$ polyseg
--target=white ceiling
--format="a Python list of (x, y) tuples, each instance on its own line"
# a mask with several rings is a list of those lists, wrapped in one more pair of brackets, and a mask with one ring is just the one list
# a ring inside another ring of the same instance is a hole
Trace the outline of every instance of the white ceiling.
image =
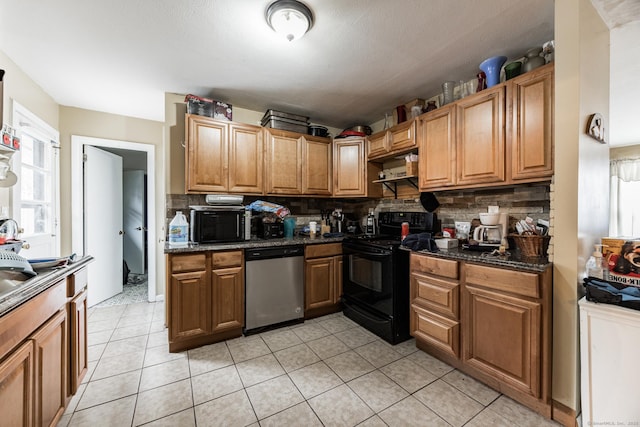
[[(340, 128), (377, 121), (396, 106), (417, 98), (430, 97), (440, 92), (443, 81), (474, 78), (481, 60), (494, 55), (504, 55), (512, 59), (520, 58), (527, 49), (553, 39), (554, 0), (486, 0), (480, 3), (461, 0), (304, 0), (315, 14), (315, 25), (304, 38), (290, 43), (277, 37), (264, 21), (264, 11), (272, 0), (19, 0), (0, 0), (0, 48), (59, 104), (160, 121), (164, 121), (164, 92), (191, 93), (210, 97), (256, 111), (272, 108), (310, 116), (313, 122)], [(601, 4), (601, 14), (609, 13), (616, 28), (625, 24), (618, 3), (627, 3), (627, 9), (638, 4), (637, 0), (591, 0)]]

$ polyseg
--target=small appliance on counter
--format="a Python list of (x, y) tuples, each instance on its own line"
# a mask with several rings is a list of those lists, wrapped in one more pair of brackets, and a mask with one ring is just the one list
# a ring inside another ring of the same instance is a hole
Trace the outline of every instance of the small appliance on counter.
[(270, 222), (263, 221), (267, 218), (263, 217), (258, 219), (257, 224), (257, 236), (262, 239), (284, 238), (284, 225), (282, 221)]
[(245, 208), (242, 204), (243, 200), (243, 196), (230, 195), (206, 195), (205, 200), (208, 205), (202, 206), (190, 206), (190, 240), (194, 243), (206, 244), (207, 243), (216, 243), (242, 241), (246, 239), (245, 222), (246, 218), (245, 213)]

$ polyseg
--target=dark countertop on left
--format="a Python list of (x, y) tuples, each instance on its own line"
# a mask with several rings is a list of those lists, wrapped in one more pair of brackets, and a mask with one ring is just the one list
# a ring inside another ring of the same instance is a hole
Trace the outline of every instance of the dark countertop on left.
[(81, 269), (87, 265), (93, 260), (93, 256), (85, 256), (76, 261), (63, 267), (38, 270), (36, 276), (25, 281), (15, 280), (16, 277), (19, 277), (20, 273), (11, 273), (11, 279), (17, 283), (13, 290), (0, 294), (0, 316), (3, 316), (19, 306), (57, 283), (59, 279), (63, 278)]
[(315, 244), (332, 243), (339, 243), (343, 241), (344, 237), (319, 237), (312, 239), (307, 236), (296, 236), (292, 238), (258, 239), (257, 238), (245, 241), (227, 243), (209, 244), (194, 244), (190, 243), (186, 246), (179, 247), (173, 246), (167, 243), (165, 245), (164, 253), (185, 253), (205, 251), (218, 251), (240, 249), (247, 249), (286, 246)]

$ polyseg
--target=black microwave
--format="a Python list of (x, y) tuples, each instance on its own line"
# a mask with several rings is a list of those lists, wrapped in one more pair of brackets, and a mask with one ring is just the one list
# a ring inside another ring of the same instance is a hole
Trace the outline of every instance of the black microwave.
[(242, 241), (245, 240), (245, 209), (241, 206), (191, 206), (190, 215), (190, 240), (195, 243), (216, 243)]

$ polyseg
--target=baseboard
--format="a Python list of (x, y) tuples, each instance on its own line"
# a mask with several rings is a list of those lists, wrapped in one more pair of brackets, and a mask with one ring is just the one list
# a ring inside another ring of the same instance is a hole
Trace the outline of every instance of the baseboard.
[(566, 427), (579, 427), (577, 419), (576, 411), (552, 399), (552, 419)]
[(156, 295), (155, 300), (155, 302), (158, 302), (165, 301), (165, 297), (164, 294), (158, 294), (160, 295)]

